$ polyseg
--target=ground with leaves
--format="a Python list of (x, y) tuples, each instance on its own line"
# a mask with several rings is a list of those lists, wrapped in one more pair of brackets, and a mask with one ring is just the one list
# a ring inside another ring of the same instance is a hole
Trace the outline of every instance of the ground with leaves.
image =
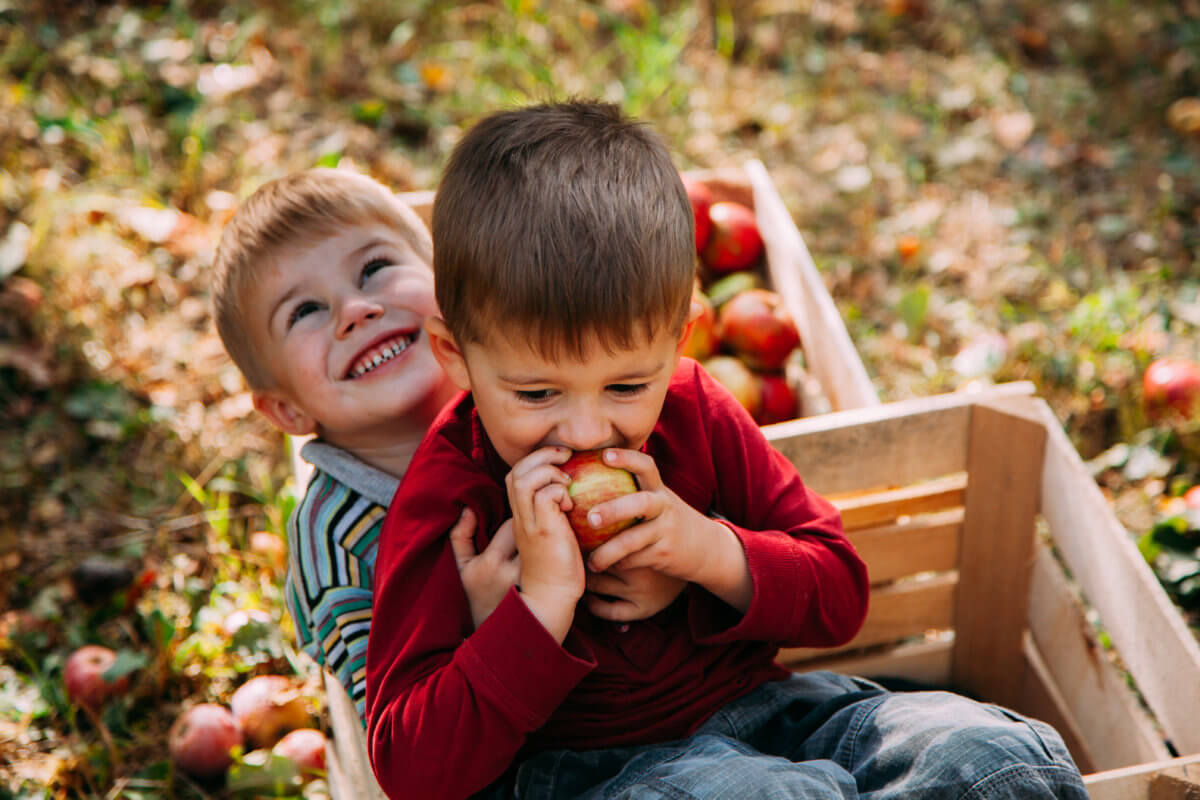
[[(1199, 522), (1172, 499), (1200, 478), (1196, 430), (1149, 425), (1140, 407), (1140, 372), (1157, 355), (1200, 356), (1200, 115), (1188, 101), (1200, 94), (1200, 2), (1093, 0), (1048, 5), (1027, 0), (826, 0), (789, 4), (604, 2), (500, 0), (465, 5), (417, 0), (394, 12), (359, 0), (48, 2), (0, 4), (0, 691), (0, 797), (200, 796), (213, 792), (172, 773), (162, 748), (166, 729), (183, 703), (227, 697), (251, 673), (282, 672), (311, 687), (312, 668), (296, 656), (279, 597), (280, 568), (268, 551), (249, 547), (252, 532), (279, 531), (294, 493), (282, 439), (252, 413), (247, 393), (210, 326), (206, 273), (221, 224), (242, 197), (265, 179), (318, 163), (357, 166), (399, 190), (431, 188), (455, 138), (482, 111), (549, 95), (602, 95), (655, 123), (686, 170), (764, 160), (826, 279), (880, 394), (887, 400), (951, 390), (971, 381), (1029, 379), (1048, 399), (1189, 620), (1200, 604)], [(73, 647), (93, 640), (117, 648), (133, 688), (94, 720), (73, 711), (61, 691), (62, 663)], [(221, 622), (236, 609), (263, 609), (273, 622), (228, 635)]]

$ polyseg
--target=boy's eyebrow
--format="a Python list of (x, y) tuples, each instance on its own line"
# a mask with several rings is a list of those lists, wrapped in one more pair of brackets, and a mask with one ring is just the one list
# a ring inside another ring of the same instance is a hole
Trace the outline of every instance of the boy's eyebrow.
[[(666, 363), (660, 361), (653, 365), (645, 368), (635, 370), (611, 377), (605, 383), (622, 383), (648, 379), (662, 371)], [(553, 380), (549, 380), (543, 375), (531, 375), (516, 374), (510, 375), (498, 374), (498, 378), (503, 382), (515, 385), (525, 385), (547, 383), (553, 383)]]

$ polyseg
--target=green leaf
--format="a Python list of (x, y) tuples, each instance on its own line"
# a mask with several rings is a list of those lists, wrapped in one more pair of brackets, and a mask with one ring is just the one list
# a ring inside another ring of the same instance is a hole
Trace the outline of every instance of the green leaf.
[(144, 653), (123, 649), (116, 652), (115, 662), (104, 672), (103, 677), (106, 682), (115, 681), (144, 667), (148, 660)]

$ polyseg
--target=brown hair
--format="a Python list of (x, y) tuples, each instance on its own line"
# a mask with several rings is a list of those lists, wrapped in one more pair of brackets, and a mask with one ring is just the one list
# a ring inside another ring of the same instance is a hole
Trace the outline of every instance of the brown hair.
[(681, 330), (689, 307), (695, 272), (694, 219), (686, 192), (665, 145), (649, 127), (623, 116), (615, 105), (575, 100), (494, 113), (480, 120), (454, 148), (436, 195), (433, 212), (435, 288), (446, 324), (460, 344), (483, 342), (492, 333), (525, 337), (544, 356), (557, 359), (560, 348), (579, 358), (593, 334), (607, 347), (630, 347), (642, 336), (653, 336), (663, 329)]
[(258, 321), (248, 319), (247, 297), (260, 271), (275, 265), (279, 250), (304, 245), (335, 234), (348, 226), (377, 222), (394, 228), (426, 264), (432, 260), (432, 245), (428, 229), (414, 211), (381, 184), (367, 176), (342, 169), (314, 168), (275, 179), (259, 187), (242, 205), (225, 226), (214, 259), (211, 287), (216, 327), (226, 350), (249, 384), (254, 389), (269, 388), (272, 378), (254, 349), (249, 331)]

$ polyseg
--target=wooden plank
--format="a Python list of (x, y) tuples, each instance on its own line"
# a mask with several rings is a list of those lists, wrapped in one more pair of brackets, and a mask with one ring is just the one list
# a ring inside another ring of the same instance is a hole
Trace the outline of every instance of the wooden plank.
[(1095, 772), (1095, 760), (1087, 744), (1088, 738), (1071, 711), (1060, 689), (1030, 633), (1026, 631), (1022, 639), (1022, 651), (1025, 662), (1021, 700), (1015, 710), (1051, 725), (1059, 733), (1081, 772)]
[(1158, 776), (1183, 767), (1193, 771), (1200, 765), (1200, 753), (1186, 756), (1130, 767), (1084, 775), (1084, 783), (1089, 795), (1090, 800), (1149, 800), (1151, 786)]
[(1200, 645), (1162, 588), (1073, 447), (1054, 414), (1042, 400), (1031, 400), (1042, 416), (1049, 432), (1042, 478), (1042, 510), (1063, 560), (1102, 622), (1149, 707), (1179, 752), (1200, 753)]
[(920, 636), (931, 630), (943, 630), (952, 627), (955, 588), (959, 577), (955, 574), (942, 574), (923, 579), (901, 582), (872, 590), (868, 614), (862, 629), (850, 643), (836, 648), (783, 648), (777, 658), (779, 663), (791, 665), (809, 658), (828, 657), (833, 654), (883, 644), (892, 644), (909, 637)]
[(1020, 701), (1024, 663), (1021, 644), (1027, 618), (1035, 516), (1039, 505), (1040, 480), (1038, 472), (1046, 435), (1044, 426), (992, 408), (978, 406), (972, 410), (965, 511), (954, 622), (956, 634), (953, 668), (954, 686), (1009, 707)]
[(1149, 800), (1200, 800), (1200, 767), (1193, 765), (1167, 769), (1155, 776), (1151, 783), (1149, 795)]
[(1029, 395), (1034, 387), (1026, 382), (1014, 382), (977, 393), (956, 392), (809, 417), (762, 427), (765, 437), (797, 466), (806, 483), (825, 495), (904, 485), (961, 471), (966, 468), (968, 408), (984, 399)]
[(964, 510), (957, 508), (923, 515), (901, 523), (849, 532), (849, 538), (867, 565), (872, 584), (880, 584), (925, 571), (942, 571), (955, 569), (958, 563), (959, 543)]
[(1031, 635), (1056, 682), (1071, 716), (1085, 734), (1093, 765), (1090, 770), (1109, 769), (1165, 759), (1170, 755), (1160, 734), (1098, 642), (1093, 629), (1048, 546), (1040, 544), (1036, 549), (1033, 568), (1029, 619)]
[(841, 496), (833, 495), (828, 497), (840, 511), (844, 528), (851, 531), (894, 522), (904, 517), (942, 511), (963, 505), (967, 480), (965, 473), (960, 473), (909, 486), (864, 494)]
[(771, 233), (764, 241), (773, 288), (782, 296), (790, 309), (801, 309), (796, 320), (803, 344), (810, 343), (817, 345), (804, 347), (807, 367), (825, 389), (835, 409), (860, 408), (879, 404), (878, 392), (873, 385), (847, 331), (843, 320), (791, 216), (775, 188), (764, 165), (753, 159), (745, 163), (744, 168), (754, 190), (754, 208), (760, 229)]
[(867, 651), (861, 651), (824, 658), (809, 659), (792, 665), (798, 671), (827, 670), (870, 678), (901, 678), (932, 686), (949, 686), (953, 635), (946, 638), (928, 641), (910, 642)]
[[(324, 672), (324, 685), (339, 770), (345, 776), (336, 789), (332, 782), (330, 787), (333, 800), (384, 800), (384, 795), (375, 779), (368, 759), (365, 732), (353, 702), (340, 682), (332, 674)], [(347, 794), (336, 794), (344, 789), (348, 790)]]

